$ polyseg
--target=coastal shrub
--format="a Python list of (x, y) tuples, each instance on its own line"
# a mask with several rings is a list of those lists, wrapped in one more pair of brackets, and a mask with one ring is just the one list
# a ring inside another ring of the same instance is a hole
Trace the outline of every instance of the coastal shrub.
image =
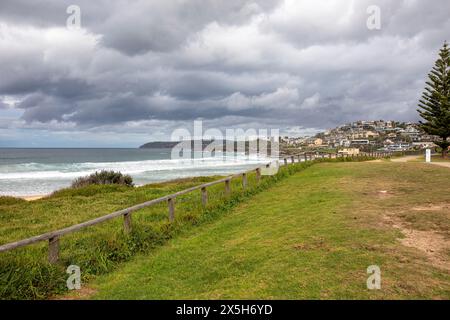
[(122, 174), (121, 172), (110, 171), (102, 170), (102, 171), (94, 173), (88, 176), (78, 178), (72, 182), (72, 188), (80, 188), (85, 187), (91, 185), (108, 185), (112, 184), (129, 186), (133, 186), (133, 181), (131, 176)]

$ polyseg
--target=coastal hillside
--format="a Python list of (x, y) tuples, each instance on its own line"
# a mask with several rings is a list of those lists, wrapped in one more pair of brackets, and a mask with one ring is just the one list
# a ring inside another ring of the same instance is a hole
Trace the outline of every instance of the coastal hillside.
[[(243, 141), (245, 147), (245, 151), (258, 152), (260, 149), (266, 151), (270, 152), (272, 144), (271, 141), (264, 141), (264, 144), (261, 144), (261, 138), (256, 140), (250, 141), (249, 140)], [(145, 143), (138, 148), (142, 149), (170, 149), (181, 143), (181, 141), (155, 141), (153, 142)], [(201, 146), (202, 150), (214, 143), (214, 140), (188, 140), (184, 142), (188, 145), (190, 144), (190, 148), (194, 150), (196, 145)], [(223, 150), (227, 150), (227, 146), (233, 145), (234, 151), (243, 151), (239, 150), (240, 144), (238, 141), (232, 140), (223, 140)]]
[(152, 142), (146, 143), (144, 144), (139, 147), (141, 149), (165, 149), (172, 148), (178, 144), (180, 142), (162, 141), (154, 141), (156, 142)]

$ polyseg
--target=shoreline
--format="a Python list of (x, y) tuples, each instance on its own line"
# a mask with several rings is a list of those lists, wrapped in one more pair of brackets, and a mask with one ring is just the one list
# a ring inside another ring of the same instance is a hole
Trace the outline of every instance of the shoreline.
[[(134, 188), (138, 188), (143, 187), (148, 185), (166, 183), (174, 183), (186, 181), (197, 178), (204, 178), (213, 176), (217, 176), (215, 175), (202, 175), (200, 176), (194, 176), (179, 178), (172, 179), (154, 182), (146, 184), (136, 184), (132, 187)], [(22, 199), (26, 201), (34, 201), (45, 198), (49, 197), (54, 193), (47, 193), (49, 194), (19, 195), (0, 195), (0, 197), (11, 197), (19, 199)], [(63, 189), (55, 190), (54, 192), (65, 189), (66, 188), (61, 188)]]
[(18, 198), (28, 201), (33, 201), (41, 199), (45, 197), (49, 196), (49, 194), (47, 195), (34, 195), (20, 196), (16, 196), (16, 198)]

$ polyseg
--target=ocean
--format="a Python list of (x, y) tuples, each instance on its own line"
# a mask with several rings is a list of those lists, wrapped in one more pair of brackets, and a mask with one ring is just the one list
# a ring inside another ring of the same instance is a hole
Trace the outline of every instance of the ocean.
[(229, 156), (225, 161), (222, 157), (214, 157), (199, 159), (171, 159), (171, 149), (28, 149), (0, 148), (0, 195), (21, 196), (30, 196), (45, 195), (62, 188), (70, 186), (71, 182), (78, 177), (84, 176), (100, 170), (112, 170), (131, 175), (135, 184), (139, 185), (188, 177), (216, 175), (225, 175), (250, 169), (258, 164), (269, 162), (267, 158), (237, 154), (231, 160)]

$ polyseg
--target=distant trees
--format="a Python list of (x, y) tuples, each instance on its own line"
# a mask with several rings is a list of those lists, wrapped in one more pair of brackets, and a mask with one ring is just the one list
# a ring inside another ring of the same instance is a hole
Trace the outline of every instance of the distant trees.
[(429, 80), (426, 83), (425, 90), (419, 103), (419, 107), (418, 111), (420, 115), (425, 121), (419, 121), (420, 128), (430, 135), (438, 136), (443, 140), (435, 142), (438, 146), (442, 148), (442, 157), (447, 157), (450, 142), (448, 139), (450, 136), (450, 50), (446, 41), (441, 49), (439, 57), (431, 71), (428, 75)]

